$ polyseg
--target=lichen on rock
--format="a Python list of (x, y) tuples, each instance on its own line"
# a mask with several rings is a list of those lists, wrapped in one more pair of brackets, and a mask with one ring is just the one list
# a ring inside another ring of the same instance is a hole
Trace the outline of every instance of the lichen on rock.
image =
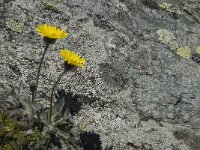
[(20, 32), (18, 33), (22, 32), (25, 22), (21, 21), (17, 21), (12, 19), (8, 19), (6, 22), (6, 26), (10, 29), (15, 32)]
[(188, 59), (190, 58), (191, 50), (192, 49), (188, 46), (184, 46), (177, 49), (177, 54), (183, 58)]
[(159, 5), (161, 9), (165, 10), (172, 13), (176, 13), (177, 15), (181, 15), (181, 11), (178, 9), (174, 7), (173, 6), (171, 3), (162, 3)]
[(178, 45), (176, 41), (174, 40), (176, 39), (173, 33), (172, 33), (165, 29), (161, 29), (157, 30), (157, 32), (158, 36), (159, 34), (159, 39), (161, 42), (162, 43), (166, 45), (171, 49), (174, 50), (178, 48)]
[(196, 48), (196, 53), (199, 54), (200, 54), (200, 46)]

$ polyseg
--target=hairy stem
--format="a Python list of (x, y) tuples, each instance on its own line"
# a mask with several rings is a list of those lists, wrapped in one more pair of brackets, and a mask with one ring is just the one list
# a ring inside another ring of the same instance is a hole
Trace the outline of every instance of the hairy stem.
[(42, 55), (42, 57), (40, 61), (40, 63), (38, 68), (36, 81), (34, 95), (33, 93), (32, 100), (32, 104), (33, 104), (36, 98), (37, 92), (38, 83), (41, 69), (43, 60), (44, 60), (44, 57), (46, 53), (49, 46), (49, 44), (46, 44), (44, 51)]
[(64, 69), (64, 70), (59, 76), (53, 87), (51, 94), (50, 101), (50, 109), (49, 118), (49, 122), (51, 122), (52, 112), (53, 107), (52, 109), (53, 101), (54, 91), (57, 85), (64, 74), (66, 73), (67, 69)]

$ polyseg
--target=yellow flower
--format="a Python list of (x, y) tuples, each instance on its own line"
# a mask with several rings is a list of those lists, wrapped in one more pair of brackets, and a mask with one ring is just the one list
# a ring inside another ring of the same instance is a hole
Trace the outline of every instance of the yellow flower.
[(37, 26), (36, 30), (41, 36), (51, 39), (60, 39), (64, 38), (68, 36), (68, 35), (69, 34), (64, 31), (60, 29), (53, 25), (50, 25), (45, 24)]
[(63, 50), (60, 50), (59, 54), (61, 54), (59, 55), (63, 57), (63, 58), (67, 63), (68, 64), (73, 66), (84, 67), (84, 65), (86, 61), (86, 60), (77, 54), (71, 51), (66, 49), (61, 49)]

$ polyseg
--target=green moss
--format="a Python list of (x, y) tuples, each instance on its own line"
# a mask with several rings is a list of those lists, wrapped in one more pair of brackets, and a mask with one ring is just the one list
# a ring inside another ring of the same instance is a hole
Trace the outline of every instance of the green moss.
[[(5, 113), (0, 112), (0, 149), (3, 150), (14, 150), (12, 149), (19, 150), (25, 150), (29, 147), (34, 150), (36, 146), (37, 147), (36, 150), (44, 148), (46, 143), (46, 142), (50, 140), (50, 139), (48, 136), (44, 135), (38, 130), (33, 130), (31, 134), (27, 134), (26, 135), (27, 131), (23, 131), (23, 129), (19, 124), (18, 122), (9, 117), (9, 115)], [(41, 145), (41, 141), (43, 141), (43, 142)]]
[(3, 150), (13, 150), (12, 146), (9, 144), (5, 144), (2, 149)]

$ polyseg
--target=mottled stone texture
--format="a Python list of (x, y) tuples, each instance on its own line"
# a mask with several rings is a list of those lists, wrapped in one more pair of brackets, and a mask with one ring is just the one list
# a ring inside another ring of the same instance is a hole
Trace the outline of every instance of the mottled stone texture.
[[(196, 150), (200, 149), (200, 68), (199, 64), (191, 59), (185, 59), (175, 53), (177, 52), (161, 42), (156, 30), (165, 29), (172, 33), (179, 47), (188, 46), (191, 48), (191, 56), (195, 54), (195, 50), (200, 44), (200, 3), (196, 0), (164, 0), (61, 0), (1, 0), (0, 3), (0, 76), (0, 97), (1, 103), (8, 99), (14, 99), (18, 98), (26, 99), (30, 93), (29, 88), (30, 83), (35, 79), (37, 69), (44, 45), (40, 37), (35, 31), (35, 27), (39, 24), (45, 23), (54, 24), (69, 32), (70, 36), (66, 39), (57, 41), (50, 49), (47, 53), (40, 80), (39, 89), (39, 98), (49, 98), (51, 88), (57, 77), (58, 73), (62, 71), (62, 61), (58, 54), (59, 48), (68, 48), (84, 56), (87, 60), (87, 64), (85, 68), (78, 70), (79, 76), (72, 72), (70, 72), (63, 77), (58, 89), (65, 89), (70, 86), (74, 94), (78, 94), (84, 106), (82, 110), (75, 116), (73, 120), (77, 127), (85, 131), (89, 131), (93, 130), (100, 135), (103, 149), (108, 150)], [(170, 9), (161, 9), (159, 5), (164, 2), (173, 4)]]

